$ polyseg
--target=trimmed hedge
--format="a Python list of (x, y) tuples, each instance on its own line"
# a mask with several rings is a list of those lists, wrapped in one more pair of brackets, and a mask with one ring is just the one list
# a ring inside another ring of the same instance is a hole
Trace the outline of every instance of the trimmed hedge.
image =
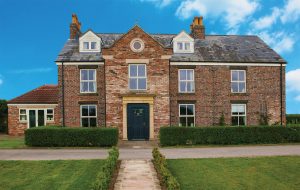
[(99, 172), (96, 180), (92, 186), (91, 190), (108, 190), (110, 186), (110, 183), (114, 173), (117, 168), (117, 163), (119, 155), (119, 150), (115, 147), (114, 147), (110, 150), (108, 158), (105, 161), (105, 163), (103, 167)]
[(244, 127), (246, 126), (234, 127), (219, 127), (213, 126), (215, 127), (162, 127), (159, 134), (161, 146), (190, 145), (217, 144), (270, 144), (281, 143), (296, 142), (300, 142), (300, 127), (294, 127), (272, 126), (252, 126)]
[(154, 166), (160, 177), (160, 179), (162, 183), (167, 189), (168, 190), (180, 190), (180, 185), (176, 179), (171, 173), (167, 167), (167, 163), (165, 157), (159, 152), (158, 148), (154, 148), (152, 152)]
[(38, 127), (36, 128), (30, 128), (25, 131), (25, 144), (29, 146), (53, 147), (81, 147), (102, 146), (113, 146), (117, 145), (118, 139), (118, 128), (80, 128), (58, 127)]
[(300, 114), (286, 114), (286, 120), (287, 124), (298, 124), (299, 126), (300, 122)]

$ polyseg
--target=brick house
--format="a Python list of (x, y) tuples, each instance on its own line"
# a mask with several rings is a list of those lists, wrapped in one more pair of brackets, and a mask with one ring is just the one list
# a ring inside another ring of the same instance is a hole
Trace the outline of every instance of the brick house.
[[(56, 63), (58, 70), (58, 86), (44, 86), (9, 102), (9, 134), (15, 135), (23, 133), (25, 128), (48, 124), (48, 112), (53, 115), (51, 123), (71, 127), (119, 127), (120, 138), (125, 140), (146, 139), (156, 139), (161, 126), (177, 125), (184, 126), (210, 126), (217, 125), (221, 122), (230, 125), (258, 125), (262, 123), (269, 124), (285, 124), (285, 60), (256, 36), (222, 35), (206, 35), (202, 17), (195, 17), (190, 27), (190, 34), (184, 31), (177, 34), (148, 34), (136, 25), (125, 34), (111, 33), (96, 33), (91, 30), (81, 33), (81, 25), (76, 15), (72, 15), (72, 22), (70, 26), (70, 37), (59, 54)], [(45, 88), (53, 92), (44, 94)], [(30, 122), (31, 117), (36, 119), (34, 124)], [(27, 102), (25, 96), (31, 97), (31, 101)], [(37, 99), (42, 93), (44, 98)], [(44, 113), (44, 119), (39, 119)], [(31, 110), (36, 108), (35, 113)]]

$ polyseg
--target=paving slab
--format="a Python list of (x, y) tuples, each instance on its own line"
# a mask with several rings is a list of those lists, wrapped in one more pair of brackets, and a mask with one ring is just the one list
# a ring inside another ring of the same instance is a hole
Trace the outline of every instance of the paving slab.
[(120, 167), (119, 172), (114, 188), (116, 190), (141, 190), (139, 189), (148, 190), (157, 190), (161, 189), (158, 178), (152, 162), (149, 160), (138, 159), (136, 160), (122, 160)]

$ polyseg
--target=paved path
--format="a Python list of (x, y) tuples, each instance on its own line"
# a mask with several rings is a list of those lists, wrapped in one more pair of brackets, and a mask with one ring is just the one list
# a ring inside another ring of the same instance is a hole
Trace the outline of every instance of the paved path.
[[(273, 156), (296, 155), (300, 155), (300, 145), (280, 145), (276, 146), (249, 146), (227, 147), (218, 147), (196, 148), (160, 148), (161, 152), (168, 158), (172, 159), (181, 158), (205, 158), (228, 157), (242, 157), (265, 156)], [(0, 160), (47, 160), (70, 159), (102, 159), (107, 157), (107, 153), (108, 149), (9, 149), (0, 149)], [(152, 159), (152, 149), (136, 148), (120, 148), (120, 159)]]
[(151, 161), (147, 160), (140, 159), (138, 160), (122, 160), (118, 176), (114, 188), (116, 190), (141, 190), (139, 189), (148, 190), (159, 190), (161, 189), (157, 175), (153, 165)]

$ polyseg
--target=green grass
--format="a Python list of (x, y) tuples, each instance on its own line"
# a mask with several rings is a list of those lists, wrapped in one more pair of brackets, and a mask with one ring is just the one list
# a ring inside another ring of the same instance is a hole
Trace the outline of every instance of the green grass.
[(200, 189), (213, 190), (252, 189), (257, 189), (286, 190), (299, 189), (300, 185), (299, 175), (300, 177), (300, 157), (294, 156), (288, 156), (284, 157), (269, 157), (247, 158), (224, 158), (202, 159), (189, 159), (167, 160), (169, 169), (178, 180), (183, 190), (196, 190)]
[(67, 161), (57, 160), (55, 161), (0, 161), (0, 190), (28, 190), (26, 189), (35, 190), (67, 190), (65, 189), (76, 190), (89, 189), (95, 180), (98, 172), (102, 167), (104, 163), (104, 160), (69, 160)]
[(24, 143), (24, 137), (17, 137), (4, 135), (0, 135), (0, 149), (5, 148), (23, 148), (27, 146)]

